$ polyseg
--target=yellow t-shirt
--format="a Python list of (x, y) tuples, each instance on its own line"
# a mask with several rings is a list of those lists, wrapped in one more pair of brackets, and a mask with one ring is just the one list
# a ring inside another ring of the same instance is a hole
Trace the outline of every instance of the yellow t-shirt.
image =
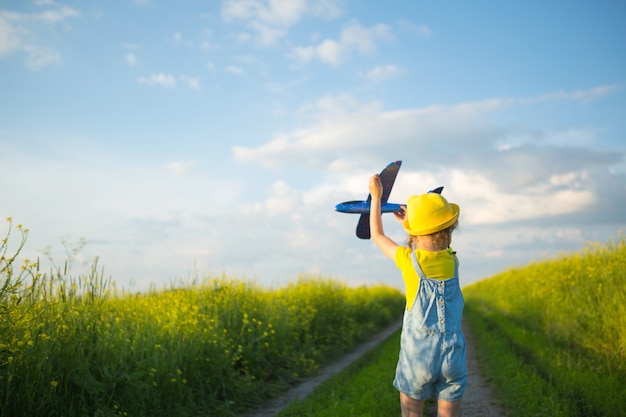
[[(454, 255), (450, 249), (438, 251), (430, 251), (419, 249), (415, 250), (417, 260), (425, 276), (432, 279), (442, 280), (446, 280), (454, 277), (455, 267)], [(401, 271), (405, 285), (406, 298), (407, 304), (407, 310), (411, 310), (414, 301), (416, 297), (419, 286), (419, 276), (415, 270), (411, 258), (411, 248), (403, 246), (399, 246), (396, 251), (395, 257), (396, 265)]]

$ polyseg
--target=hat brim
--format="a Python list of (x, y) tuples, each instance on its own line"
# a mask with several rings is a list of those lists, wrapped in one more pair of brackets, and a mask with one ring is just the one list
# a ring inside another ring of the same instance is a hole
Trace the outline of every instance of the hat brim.
[(451, 208), (453, 212), (452, 216), (444, 222), (436, 225), (430, 225), (426, 227), (419, 229), (409, 229), (408, 219), (404, 221), (403, 225), (406, 232), (411, 235), (415, 236), (419, 236), (428, 235), (444, 230), (451, 226), (455, 224), (458, 219), (460, 213), (460, 209), (459, 205), (453, 203), (449, 203)]

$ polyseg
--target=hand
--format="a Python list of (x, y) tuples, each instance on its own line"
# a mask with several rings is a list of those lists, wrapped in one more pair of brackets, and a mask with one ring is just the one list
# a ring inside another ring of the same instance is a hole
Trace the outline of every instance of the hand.
[(395, 212), (394, 213), (395, 218), (401, 223), (405, 223), (404, 222), (406, 218), (406, 206), (404, 205), (402, 205), (399, 211)]
[(370, 179), (369, 186), (369, 191), (373, 202), (374, 201), (380, 201), (380, 200), (382, 196), (383, 189), (382, 182), (378, 174), (374, 174)]

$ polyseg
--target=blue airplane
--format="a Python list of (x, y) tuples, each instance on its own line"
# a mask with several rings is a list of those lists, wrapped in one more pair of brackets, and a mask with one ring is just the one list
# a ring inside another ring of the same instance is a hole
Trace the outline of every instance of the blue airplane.
[[(357, 225), (356, 232), (357, 237), (361, 239), (370, 239), (370, 228), (369, 217), (371, 201), (371, 195), (369, 195), (366, 201), (351, 201), (340, 203), (335, 206), (335, 211), (346, 213), (357, 213), (361, 215)], [(381, 213), (397, 212), (402, 210), (401, 204), (388, 203), (388, 199), (390, 194), (402, 162), (398, 160), (390, 163), (383, 169), (379, 175), (381, 179), (383, 190), (381, 198)], [(428, 191), (440, 194), (444, 187), (439, 187), (430, 191)]]

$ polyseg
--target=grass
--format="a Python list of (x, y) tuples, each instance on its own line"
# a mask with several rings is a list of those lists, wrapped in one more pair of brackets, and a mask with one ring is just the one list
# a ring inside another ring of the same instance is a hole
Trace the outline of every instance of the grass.
[[(9, 229), (0, 246), (0, 416), (234, 416), (256, 407), (306, 375), (314, 375), (324, 363), (339, 356), (399, 316), (405, 303), (401, 292), (386, 287), (352, 288), (323, 277), (300, 277), (284, 288), (270, 289), (224, 277), (210, 278), (181, 287), (141, 294), (117, 293), (94, 260), (90, 274), (73, 278), (58, 268), (47, 274), (40, 273), (37, 261), (16, 261), (29, 232), (9, 220)], [(464, 288), (466, 303), (465, 316), (472, 328), (484, 373), (511, 417), (626, 416), (626, 269), (626, 241), (621, 235), (616, 241), (588, 246), (580, 252), (510, 270)], [(292, 405), (279, 416), (399, 416), (399, 397), (392, 383), (399, 346), (399, 332), (365, 357), (322, 385), (307, 399)], [(19, 232), (16, 246), (10, 250), (11, 232)]]
[(626, 416), (626, 291), (626, 240), (620, 235), (619, 239), (603, 244), (591, 244), (577, 253), (564, 255), (554, 260), (534, 263), (522, 268), (513, 269), (466, 287), (464, 291), (466, 302), (466, 316), (477, 338), (477, 352), (484, 362), (486, 375), (492, 380), (498, 394), (510, 410), (514, 410), (516, 416)]
[(307, 399), (290, 404), (287, 408), (277, 415), (277, 417), (295, 417), (308, 416), (325, 417), (348, 416), (375, 417), (395, 417), (400, 415), (399, 394), (392, 384), (395, 373), (395, 367), (398, 357), (400, 338), (399, 330), (378, 347), (369, 352), (357, 361), (319, 386)]
[[(510, 417), (531, 417), (626, 416), (626, 360), (625, 356), (626, 314), (626, 242), (621, 238), (604, 245), (592, 244), (577, 253), (511, 270), (464, 288), (466, 302), (465, 317), (472, 330), (481, 370)], [(290, 406), (277, 417), (316, 417), (342, 415), (379, 416), (396, 416), (400, 414), (398, 394), (391, 385), (399, 347), (399, 332), (344, 371), (319, 386), (310, 397)]]
[(70, 277), (67, 267), (41, 274), (37, 262), (17, 260), (29, 232), (19, 225), (14, 228), (9, 218), (9, 229), (0, 246), (0, 416), (194, 416), (203, 415), (232, 417), (257, 406), (303, 377), (316, 374), (322, 365), (352, 349), (355, 345), (398, 318), (404, 307), (404, 295), (396, 289), (380, 286), (354, 288), (328, 278), (301, 276), (282, 288), (268, 288), (226, 277), (210, 277), (179, 287), (134, 294), (118, 292), (95, 261), (86, 276)]

